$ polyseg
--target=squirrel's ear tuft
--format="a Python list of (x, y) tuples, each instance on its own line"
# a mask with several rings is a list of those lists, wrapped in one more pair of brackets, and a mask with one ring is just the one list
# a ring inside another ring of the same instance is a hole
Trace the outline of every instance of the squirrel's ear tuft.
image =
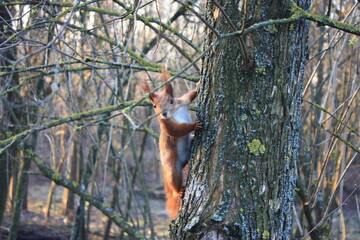
[[(151, 90), (145, 79), (144, 78), (141, 82), (141, 86), (142, 90), (146, 93), (150, 93), (151, 91)], [(152, 93), (149, 95), (149, 99), (152, 101), (153, 101), (154, 95), (154, 93)]]
[[(172, 97), (173, 97), (173, 86), (171, 82), (169, 82), (165, 84), (164, 88), (164, 92)], [(164, 66), (162, 66), (162, 74), (163, 82), (167, 82), (171, 77), (171, 76), (168, 71), (165, 70)]]
[(145, 79), (141, 80), (141, 85), (140, 85), (142, 89), (145, 93), (147, 93), (151, 92), (151, 90)]

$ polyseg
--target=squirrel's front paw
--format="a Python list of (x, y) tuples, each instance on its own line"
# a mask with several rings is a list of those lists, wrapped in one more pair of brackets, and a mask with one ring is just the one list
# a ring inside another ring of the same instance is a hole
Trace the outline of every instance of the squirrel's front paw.
[(196, 121), (195, 124), (195, 130), (198, 130), (204, 128), (202, 126), (202, 122), (198, 121)]
[(196, 87), (195, 89), (198, 93), (200, 85), (200, 81), (199, 80), (196, 84)]
[(184, 186), (182, 187), (181, 188), (179, 192), (179, 194), (180, 196), (182, 200), (185, 194), (185, 187)]

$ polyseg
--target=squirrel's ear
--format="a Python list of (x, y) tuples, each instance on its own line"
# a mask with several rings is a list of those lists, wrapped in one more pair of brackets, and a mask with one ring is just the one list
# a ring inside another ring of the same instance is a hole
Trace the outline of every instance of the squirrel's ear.
[[(150, 93), (151, 91), (151, 90), (145, 79), (144, 78), (141, 82), (141, 86), (142, 90), (146, 93)], [(152, 101), (153, 101), (155, 94), (156, 93), (152, 93), (149, 95), (149, 99)]]
[(164, 87), (164, 92), (172, 97), (173, 97), (173, 87), (171, 83), (166, 83)]
[[(171, 82), (167, 83), (166, 83), (164, 87), (164, 92), (172, 97), (173, 97), (173, 86)], [(163, 82), (167, 82), (171, 77), (171, 76), (168, 71), (165, 70), (163, 66), (162, 69), (162, 74)]]

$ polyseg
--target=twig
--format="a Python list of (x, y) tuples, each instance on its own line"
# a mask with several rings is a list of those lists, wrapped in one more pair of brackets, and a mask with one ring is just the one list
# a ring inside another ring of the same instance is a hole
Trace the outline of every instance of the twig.
[(354, 193), (357, 189), (357, 187), (355, 187), (355, 188), (345, 200), (340, 205), (327, 215), (322, 218), (315, 226), (313, 229), (312, 229), (301, 238), (301, 240), (304, 240), (307, 236), (321, 225), (325, 219), (332, 215), (332, 214), (342, 207)]
[[(86, 58), (80, 61), (75, 60), (67, 61), (63, 61), (58, 63), (28, 67), (25, 68), (21, 67), (15, 66), (13, 71), (0, 72), (0, 77), (10, 75), (15, 73), (32, 72), (41, 72), (38, 74), (27, 77), (20, 85), (15, 86), (16, 90), (23, 85), (30, 79), (42, 76), (49, 75), (62, 72), (69, 72), (85, 70), (100, 69), (106, 70), (107, 69), (115, 69), (120, 67), (138, 70), (148, 71), (161, 73), (161, 67), (144, 66), (142, 65), (132, 64), (110, 61), (103, 60), (95, 58)], [(98, 63), (106, 65), (90, 65), (77, 67), (57, 68), (56, 71), (43, 70), (47, 68), (52, 68), (63, 65), (71, 65), (80, 63), (85, 62), (91, 62)], [(178, 75), (178, 73), (173, 71), (169, 70), (169, 75), (176, 75), (181, 78), (194, 82), (197, 82), (199, 78), (183, 74)], [(2, 96), (13, 90), (9, 89), (0, 93), (0, 96)], [(13, 66), (0, 66), (0, 70), (8, 69)]]
[(120, 104), (99, 109), (92, 110), (85, 112), (79, 113), (60, 119), (50, 122), (38, 127), (31, 129), (26, 130), (20, 133), (10, 137), (4, 140), (0, 141), (0, 154), (7, 148), (13, 144), (21, 141), (31, 134), (54, 127), (60, 125), (84, 119), (90, 117), (112, 112), (123, 109), (121, 113), (126, 113), (133, 109), (136, 106), (141, 105), (150, 94), (156, 91), (164, 86), (167, 82), (171, 82), (177, 77), (182, 74), (203, 57), (209, 51), (218, 44), (218, 41), (215, 41), (199, 56), (192, 62), (190, 63), (174, 76), (156, 88), (153, 89), (153, 91), (147, 94), (142, 98), (138, 100), (120, 103)]
[(231, 33), (221, 34), (220, 34), (219, 38), (222, 39), (224, 38), (235, 37), (239, 35), (246, 35), (258, 29), (258, 28), (265, 27), (270, 25), (279, 24), (289, 23), (293, 22), (298, 19), (301, 18), (301, 15), (295, 14), (290, 17), (284, 19), (270, 20), (262, 22), (256, 23), (242, 31), (236, 31)]
[(180, 0), (174, 0), (179, 3), (195, 14), (213, 33), (218, 37), (220, 36), (220, 34), (206, 19), (200, 14), (196, 11), (194, 9), (192, 6)]
[(355, 155), (353, 157), (347, 164), (338, 181), (337, 182), (334, 190), (327, 205), (327, 207), (324, 213), (324, 216), (326, 216), (329, 210), (336, 193), (338, 187), (342, 181), (342, 180), (349, 169), (354, 160), (355, 160), (358, 153), (355, 153)]
[(119, 227), (129, 234), (130, 239), (142, 239), (144, 238), (141, 233), (137, 231), (129, 224), (122, 218), (122, 216), (115, 212), (116, 211), (108, 206), (108, 205), (97, 199), (96, 199), (80, 186), (80, 184), (74, 181), (71, 181), (67, 179), (59, 173), (54, 170), (48, 166), (37, 156), (32, 152), (28, 150), (27, 153), (28, 157), (35, 163), (44, 176), (55, 182), (55, 183), (64, 187), (68, 189), (79, 196), (84, 200), (88, 202), (99, 210), (113, 221)]
[[(243, 55), (243, 58), (245, 66), (246, 66), (248, 59), (248, 55), (246, 50), (244, 41), (241, 35), (244, 31), (242, 25), (242, 29), (239, 32), (240, 34), (236, 36), (238, 38), (240, 45), (241, 51)], [(222, 7), (218, 4), (216, 0), (211, 0), (213, 3), (220, 11), (230, 26), (233, 30), (233, 31), (237, 31), (237, 28), (230, 19), (228, 15)], [(244, 25), (244, 20), (243, 23)]]
[(338, 139), (349, 147), (353, 149), (355, 152), (360, 153), (360, 151), (359, 147), (354, 146), (354, 145), (347, 141), (338, 134), (335, 133), (326, 128), (321, 125), (321, 128), (325, 130), (325, 131), (329, 133), (333, 136)]
[(0, 141), (0, 148), (1, 146), (0, 153), (1, 153), (7, 148), (13, 144), (19, 142), (28, 136), (34, 133), (42, 131), (59, 125), (85, 119), (86, 118), (99, 115), (106, 113), (112, 112), (118, 110), (131, 106), (133, 104), (140, 104), (141, 99), (140, 101), (136, 101), (124, 103), (114, 106), (111, 106), (99, 109), (92, 110), (85, 112), (79, 113), (63, 118), (46, 123), (44, 125), (30, 129), (24, 131), (20, 133), (10, 137), (4, 140)]
[(328, 114), (333, 118), (340, 124), (341, 124), (351, 131), (351, 133), (353, 133), (359, 137), (360, 137), (360, 134), (356, 132), (357, 131), (353, 128), (344, 123), (344, 121), (343, 121), (339, 118), (338, 118), (330, 112), (328, 111), (324, 108), (318, 104), (312, 102), (308, 100), (304, 99), (303, 101), (308, 103), (324, 112)]
[[(291, 7), (291, 12), (295, 14), (300, 14), (302, 18), (303, 18), (329, 26), (346, 32), (360, 36), (360, 28), (357, 28), (351, 25), (344, 22), (333, 20), (330, 19), (325, 16), (321, 16), (316, 14), (310, 13), (307, 12), (299, 7), (293, 0), (289, 0)], [(358, 0), (357, 2), (354, 6), (354, 8), (359, 4)]]
[[(179, 53), (185, 57), (189, 62), (193, 62), (193, 61), (189, 55), (179, 46), (172, 40), (168, 37), (162, 32), (158, 31), (158, 29), (151, 24), (150, 21), (141, 15), (135, 13), (134, 16), (135, 17), (138, 19), (160, 36), (164, 39), (179, 51)], [(130, 11), (131, 11), (131, 8), (127, 6), (122, 2), (118, 1), (117, 3), (125, 9), (125, 10)], [(200, 71), (200, 70), (198, 66), (194, 64), (193, 66), (199, 73)]]
[(357, 195), (355, 195), (356, 202), (357, 212), (359, 220), (360, 223), (360, 214), (359, 203)]
[[(58, 65), (68, 65), (80, 63), (79, 61), (65, 61), (58, 64), (51, 64), (25, 68), (15, 67), (15, 70), (7, 72), (1, 72), (0, 77), (8, 75), (15, 73), (29, 72), (36, 71), (41, 72), (36, 74), (28, 76), (18, 85), (8, 89), (0, 93), (0, 97), (10, 93), (18, 90), (32, 79), (38, 78), (38, 77), (51, 75), (60, 73), (65, 72), (73, 72), (89, 70), (98, 69), (106, 70), (107, 69), (117, 69), (121, 67), (129, 69), (133, 69), (154, 72), (161, 72), (161, 67), (158, 68), (149, 66), (145, 66), (115, 62), (88, 58), (82, 61), (99, 63), (107, 65), (97, 65), (87, 66), (73, 67), (69, 66), (61, 69), (57, 68), (54, 70), (45, 70), (45, 68), (50, 68), (55, 67)], [(179, 74), (173, 71), (169, 71), (170, 75), (179, 77), (193, 82), (197, 82), (199, 78), (183, 74)], [(4, 67), (0, 67), (0, 69), (10, 68), (6, 66)]]
[[(181, 6), (173, 16), (169, 19), (169, 23), (167, 24), (164, 23), (160, 21), (160, 16), (159, 19), (152, 18), (148, 18), (150, 22), (153, 22), (157, 24), (164, 29), (161, 31), (163, 32), (166, 30), (168, 30), (176, 36), (178, 37), (185, 42), (196, 51), (196, 52), (201, 53), (201, 49), (183, 35), (176, 29), (172, 27), (171, 26), (170, 24), (176, 20), (179, 17), (185, 14), (187, 9), (183, 6)], [(143, 54), (145, 55), (153, 48), (157, 41), (158, 37), (159, 36), (155, 37), (146, 45), (142, 51)]]
[[(304, 96), (306, 92), (315, 75), (316, 72), (320, 65), (321, 61), (324, 57), (327, 51), (324, 51), (321, 56), (319, 61), (318, 62), (309, 79), (305, 85), (303, 90), (303, 94)], [(336, 38), (339, 32), (339, 30), (337, 30), (330, 41), (329, 45), (330, 47)], [(355, 3), (345, 18), (344, 21), (348, 18), (355, 8), (356, 7), (358, 3)], [(297, 5), (291, 0), (290, 0), (292, 3), (293, 4), (297, 7)], [(330, 49), (329, 47), (328, 49)]]

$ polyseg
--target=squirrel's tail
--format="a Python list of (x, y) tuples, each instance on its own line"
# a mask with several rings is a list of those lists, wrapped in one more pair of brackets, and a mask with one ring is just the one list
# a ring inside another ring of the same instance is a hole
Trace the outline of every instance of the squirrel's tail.
[(180, 209), (182, 201), (182, 194), (181, 192), (179, 193), (171, 191), (170, 192), (166, 192), (166, 209), (170, 218), (173, 220), (178, 217), (178, 213)]
[[(178, 213), (181, 207), (182, 203), (182, 198), (184, 197), (184, 193), (185, 189), (186, 188), (182, 187), (178, 190), (176, 190), (170, 186), (169, 185), (170, 181), (166, 181), (166, 176), (168, 176), (164, 174), (164, 181), (166, 197), (166, 209), (169, 216), (172, 220), (173, 220), (178, 217)], [(180, 183), (183, 187), (185, 184), (188, 173), (189, 169), (187, 164), (182, 170), (182, 177), (180, 174)]]

